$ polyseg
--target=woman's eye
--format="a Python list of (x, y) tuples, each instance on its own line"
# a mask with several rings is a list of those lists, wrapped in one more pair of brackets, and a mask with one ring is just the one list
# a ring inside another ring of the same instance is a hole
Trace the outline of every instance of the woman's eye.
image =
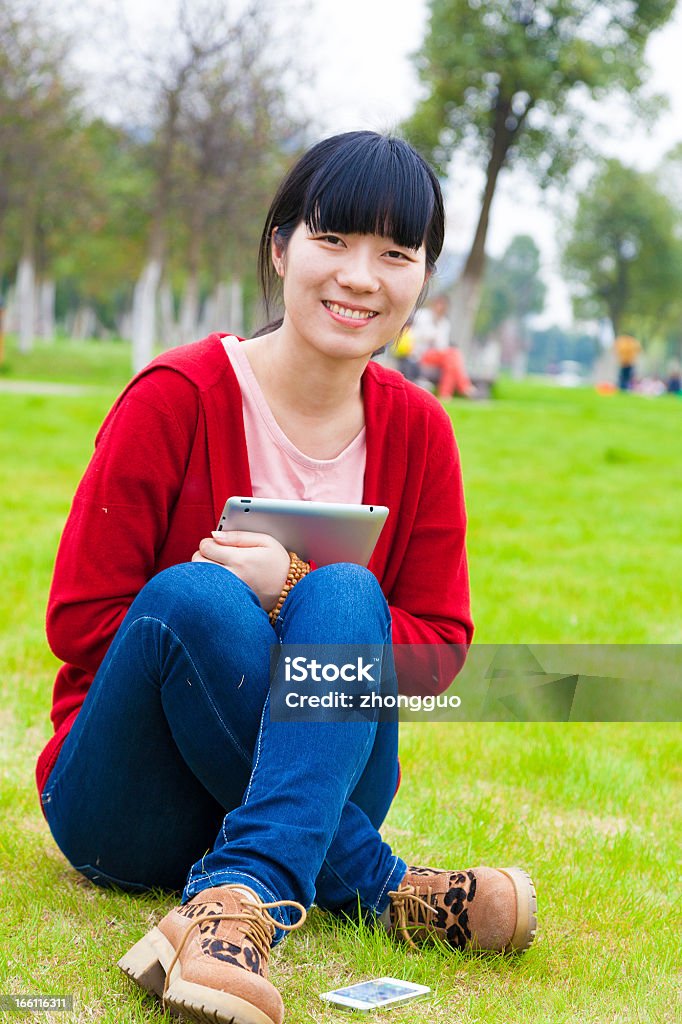
[(391, 250), (386, 253), (389, 257), (396, 259), (406, 259), (404, 260), (410, 259), (406, 253), (396, 250)]
[(329, 234), (320, 236), (320, 240), (321, 240), (333, 245), (339, 245), (343, 244), (342, 239), (335, 235)]

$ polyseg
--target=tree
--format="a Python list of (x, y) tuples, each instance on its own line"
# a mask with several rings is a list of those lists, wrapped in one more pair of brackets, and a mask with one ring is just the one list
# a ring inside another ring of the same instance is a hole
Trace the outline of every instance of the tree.
[[(178, 172), (178, 152), (181, 141), (181, 120), (184, 106), (198, 76), (211, 66), (214, 58), (226, 57), (236, 29), (229, 24), (226, 12), (207, 0), (198, 10), (199, 19), (191, 17), (187, 3), (181, 3), (173, 51), (159, 55), (157, 47), (148, 58), (146, 89), (153, 97), (154, 123), (148, 150), (149, 164), (153, 181), (151, 196), (147, 256), (135, 288), (133, 304), (133, 367), (139, 371), (151, 358), (156, 337), (156, 309), (157, 295), (167, 254), (169, 217), (173, 209), (173, 198)], [(149, 131), (150, 125), (141, 126)]]
[(515, 319), (523, 335), (525, 322), (530, 314), (541, 312), (544, 307), (546, 288), (539, 275), (540, 267), (540, 252), (533, 238), (527, 235), (517, 235), (510, 242), (500, 259), (488, 260), (481, 303), (476, 324), (478, 334), (487, 334), (506, 320)]
[(223, 0), (181, 1), (171, 49), (164, 53), (158, 46), (148, 61), (145, 90), (155, 98), (152, 122), (139, 126), (153, 132), (147, 149), (152, 180), (147, 257), (135, 289), (133, 312), (133, 367), (138, 370), (150, 360), (156, 335), (155, 312), (158, 291), (177, 237), (185, 239), (186, 290), (181, 314), (186, 331), (196, 319), (199, 298), (198, 276), (216, 227), (220, 232), (222, 254), (230, 250), (229, 239), (236, 249), (253, 210), (254, 187), (263, 182), (265, 172), (290, 122), (281, 117), (282, 99), (276, 84), (281, 78), (274, 65), (278, 47), (268, 45), (267, 6), (261, 3), (244, 7), (237, 17), (227, 12)]
[(575, 302), (576, 313), (584, 317), (599, 317), (607, 313), (616, 336), (628, 329), (633, 331), (646, 319), (661, 329), (678, 302), (682, 278), (682, 215), (658, 187), (654, 176), (638, 172), (613, 159), (605, 161), (580, 199), (569, 239), (562, 255), (567, 276), (577, 284), (579, 290)]
[(527, 320), (531, 314), (541, 312), (544, 307), (546, 288), (539, 275), (540, 267), (540, 252), (533, 239), (527, 235), (517, 235), (511, 241), (500, 259), (487, 261), (482, 298), (476, 322), (476, 335), (488, 335), (497, 330), (502, 346), (502, 364), (513, 367), (517, 375), (524, 375), (527, 369), (527, 357), (530, 346)]
[(455, 148), (461, 145), (485, 165), (485, 185), (474, 239), (453, 297), (453, 339), (466, 349), (470, 340), (483, 280), (486, 241), (492, 203), (501, 170), (514, 162), (526, 164), (543, 184), (566, 173), (573, 160), (584, 119), (585, 97), (600, 99), (615, 89), (636, 102), (645, 76), (644, 49), (650, 33), (670, 19), (676, 0), (455, 0), (430, 0), (430, 18), (426, 37), (416, 58), (419, 74), (429, 92), (405, 127), (409, 138), (445, 172)]
[[(52, 265), (57, 285), (58, 312), (65, 318), (81, 320), (80, 311), (91, 310), (98, 321), (111, 330), (120, 329), (119, 321), (128, 312), (132, 295), (132, 283), (144, 260), (148, 228), (145, 204), (153, 184), (149, 170), (143, 164), (141, 143), (124, 130), (101, 119), (96, 119), (84, 126), (81, 141), (81, 159), (86, 166), (82, 191), (70, 218), (65, 219), (53, 235)], [(61, 203), (69, 211), (73, 203)]]
[(252, 21), (240, 30), (238, 50), (199, 72), (186, 98), (180, 115), (178, 161), (182, 168), (174, 195), (181, 245), (170, 255), (185, 282), (180, 310), (180, 338), (185, 340), (197, 335), (201, 292), (213, 291), (215, 301), (220, 302), (220, 295), (231, 296), (229, 314), (231, 329), (240, 331), (241, 284), (244, 276), (244, 252), (255, 252), (264, 209), (282, 171), (283, 147), (299, 129), (287, 111), (279, 76), (271, 74), (261, 61), (262, 34)]
[(78, 158), (80, 122), (75, 100), (77, 91), (68, 83), (64, 70), (70, 46), (70, 39), (42, 20), (39, 6), (26, 0), (0, 0), (0, 167), (3, 183), (0, 187), (0, 259), (5, 244), (11, 251), (12, 262), (18, 266), (16, 287), (18, 299), (20, 349), (27, 350), (33, 342), (37, 301), (37, 274), (42, 276), (50, 294), (54, 294), (53, 286), (47, 280), (51, 236), (55, 227), (73, 214), (73, 207), (81, 192), (83, 164)]

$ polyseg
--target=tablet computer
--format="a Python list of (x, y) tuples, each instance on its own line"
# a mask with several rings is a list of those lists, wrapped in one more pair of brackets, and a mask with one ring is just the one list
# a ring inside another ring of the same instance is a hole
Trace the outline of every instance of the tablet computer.
[(276, 538), (289, 551), (295, 551), (301, 559), (323, 565), (341, 562), (352, 562), (366, 567), (389, 512), (386, 506), (234, 496), (227, 499), (217, 530), (241, 530), (268, 534)]

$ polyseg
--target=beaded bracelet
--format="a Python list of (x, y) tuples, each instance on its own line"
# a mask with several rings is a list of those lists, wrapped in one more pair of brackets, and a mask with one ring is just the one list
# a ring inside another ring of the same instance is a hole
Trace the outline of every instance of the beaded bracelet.
[(285, 600), (289, 593), (300, 580), (311, 571), (311, 565), (299, 558), (297, 554), (293, 552), (289, 552), (290, 564), (286, 579), (279, 597), (276, 603), (272, 609), (268, 614), (270, 623), (274, 626), (283, 606)]

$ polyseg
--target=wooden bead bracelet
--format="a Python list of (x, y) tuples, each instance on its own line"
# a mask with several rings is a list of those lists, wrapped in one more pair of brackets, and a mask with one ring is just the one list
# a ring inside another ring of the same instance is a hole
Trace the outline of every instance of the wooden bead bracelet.
[(271, 624), (274, 625), (280, 613), (284, 603), (289, 593), (298, 582), (311, 571), (311, 565), (299, 558), (297, 554), (293, 552), (289, 552), (290, 564), (286, 579), (279, 597), (276, 603), (268, 615)]

